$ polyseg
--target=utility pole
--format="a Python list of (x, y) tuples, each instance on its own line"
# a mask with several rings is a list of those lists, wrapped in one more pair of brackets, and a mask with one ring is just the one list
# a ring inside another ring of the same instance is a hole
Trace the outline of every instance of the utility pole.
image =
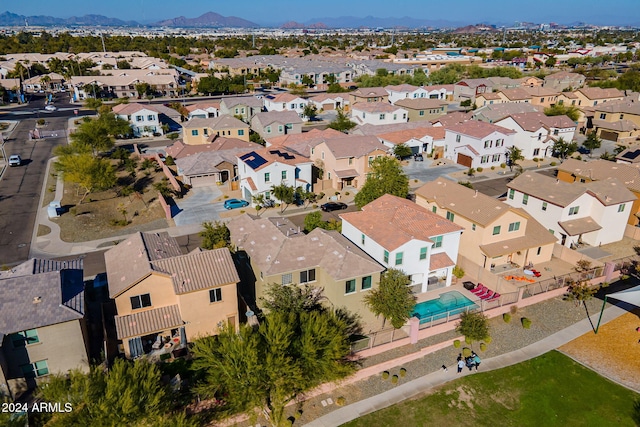
[(104, 39), (103, 34), (101, 31), (100, 35), (102, 43), (103, 51), (105, 54), (106, 52), (105, 42)]

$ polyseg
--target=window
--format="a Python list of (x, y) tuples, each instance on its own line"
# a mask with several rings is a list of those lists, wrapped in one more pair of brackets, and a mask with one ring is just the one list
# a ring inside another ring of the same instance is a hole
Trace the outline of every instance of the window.
[(402, 265), (403, 261), (403, 252), (397, 252), (395, 258), (395, 265)]
[(292, 273), (287, 273), (282, 275), (282, 285), (287, 285), (292, 283)]
[(238, 115), (239, 113), (239, 109), (237, 108), (235, 108), (235, 114)]
[(242, 129), (238, 130), (238, 134), (239, 136), (243, 136), (244, 135), (244, 131), (245, 130)]
[(388, 264), (389, 260), (389, 252), (385, 250), (384, 251), (383, 256), (383, 260), (385, 264)]
[(271, 132), (271, 128), (272, 127), (268, 126), (265, 128), (266, 132), (266, 133), (270, 134)]
[(195, 129), (191, 131), (191, 135), (194, 136), (198, 136), (198, 131), (199, 130)]
[(455, 217), (454, 213), (453, 213), (449, 211), (447, 211), (446, 218), (447, 219), (453, 222)]
[(549, 229), (549, 231), (553, 236), (555, 233), (553, 229)]
[(488, 140), (484, 142), (484, 148), (491, 148), (492, 146), (492, 141), (490, 140)]
[(543, 202), (542, 205), (542, 211), (546, 211), (547, 210), (547, 206), (548, 206), (547, 202)]
[(536, 255), (540, 255), (541, 253), (541, 247), (539, 247), (538, 246)]
[(394, 121), (397, 120), (397, 114), (395, 114), (394, 113), (393, 118)]
[(208, 129), (206, 128), (202, 130), (204, 131), (203, 132), (205, 136), (208, 136)]
[(425, 114), (424, 110), (420, 110), (419, 112), (419, 116), (424, 116), (424, 112)]
[(576, 207), (571, 207), (569, 210), (569, 216), (575, 215), (577, 214), (579, 210), (579, 206), (574, 206)]
[(621, 204), (620, 206), (619, 204), (618, 211), (619, 212), (624, 212), (625, 206), (625, 204)]
[(427, 255), (427, 247), (424, 247), (420, 249), (420, 252), (419, 259), (422, 260), (426, 259)]
[(489, 161), (489, 157), (491, 156), (487, 155), (486, 155), (481, 157), (481, 164), (488, 163)]
[(144, 121), (144, 117), (142, 115), (138, 115), (137, 117), (136, 115), (136, 120), (137, 122), (141, 122)]
[(371, 166), (374, 159), (374, 157), (373, 156), (369, 156), (368, 159), (368, 165)]
[(499, 154), (494, 154), (492, 157), (492, 162), (499, 162), (500, 160), (501, 155)]
[(518, 231), (520, 226), (520, 222), (509, 223), (509, 228), (508, 230), (509, 232)]
[(432, 238), (433, 242), (434, 240), (434, 248), (438, 248), (442, 247), (442, 244), (443, 236), (437, 236)]
[(379, 116), (379, 120), (384, 120), (385, 118), (385, 114), (383, 113), (382, 112)]
[(209, 296), (211, 304), (212, 303), (222, 301), (222, 295), (221, 288), (215, 288), (217, 289), (211, 289), (209, 292)]
[(312, 282), (316, 280), (316, 274), (315, 269), (311, 269), (309, 270), (301, 271), (300, 274), (300, 279), (299, 283), (305, 283)]
[(286, 180), (287, 178), (287, 172), (288, 171), (285, 170), (281, 171), (281, 178), (282, 180)]
[(600, 119), (604, 119), (602, 120), (606, 119), (606, 113), (601, 113), (600, 115)]
[(148, 115), (147, 118), (148, 121), (154, 121), (155, 119), (154, 115)]
[(245, 113), (245, 109), (243, 106), (241, 109), (241, 114), (244, 115)]
[(510, 189), (509, 192), (508, 198), (512, 200), (514, 199), (515, 190), (514, 189)]
[(461, 141), (461, 137), (460, 135), (456, 135), (456, 142), (460, 142)]
[(11, 334), (11, 338), (12, 342), (14, 348), (23, 347), (27, 345), (34, 344), (39, 342), (39, 338), (36, 329), (31, 329)]
[(432, 212), (435, 213), (437, 212), (437, 208), (434, 204), (434, 206), (432, 206)]
[(47, 360), (43, 360), (35, 362), (29, 364), (23, 365), (20, 367), (25, 378), (30, 379), (44, 376), (49, 374), (48, 363), (47, 365)]
[(363, 277), (361, 283), (361, 289), (363, 290), (370, 289), (372, 285), (372, 277), (370, 276), (365, 276), (367, 277)]
[(619, 120), (623, 120), (624, 118), (624, 114), (620, 114), (619, 119)]
[(533, 155), (536, 156), (538, 156), (540, 152), (540, 149), (539, 148), (535, 148), (533, 151)]
[(130, 297), (131, 305), (133, 310), (142, 308), (149, 307), (153, 304), (151, 304), (150, 294), (141, 294), (143, 295), (139, 295)]
[(279, 125), (278, 127), (278, 131), (279, 133), (283, 133), (284, 129), (282, 125)]
[(265, 183), (271, 182), (270, 181), (270, 174), (271, 173), (268, 172), (264, 173), (264, 179)]
[(354, 293), (356, 290), (356, 279), (346, 280), (345, 293), (346, 294)]
[(529, 196), (526, 194), (522, 196), (524, 197), (523, 198), (522, 203), (523, 205), (527, 205), (528, 204), (528, 200)]
[(500, 234), (501, 228), (501, 226), (494, 226), (492, 235), (496, 235)]
[(474, 222), (472, 225), (472, 231), (475, 231), (476, 229), (476, 225)]
[(364, 245), (365, 243), (365, 235), (363, 234), (361, 234), (361, 244)]

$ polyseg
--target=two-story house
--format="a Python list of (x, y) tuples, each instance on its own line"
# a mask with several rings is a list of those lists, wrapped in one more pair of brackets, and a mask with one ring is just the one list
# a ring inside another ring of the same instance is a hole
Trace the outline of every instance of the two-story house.
[(277, 146), (254, 151), (238, 156), (238, 172), (242, 197), (252, 204), (256, 195), (263, 194), (266, 199), (276, 200), (272, 190), (273, 186), (285, 185), (296, 188), (301, 187), (308, 192), (312, 190), (312, 172), (313, 162), (307, 157), (281, 146)]
[(245, 141), (249, 141), (249, 125), (234, 117), (229, 115), (222, 115), (217, 117), (202, 119), (204, 118), (194, 118), (182, 124), (183, 130), (183, 140), (185, 144), (194, 145), (211, 143), (216, 136), (220, 136), (240, 139)]
[(305, 119), (304, 110), (309, 101), (296, 95), (294, 95), (286, 92), (275, 95), (266, 95), (263, 99), (265, 109), (270, 112), (277, 111), (293, 111), (301, 118)]
[(439, 85), (421, 86), (427, 93), (427, 97), (431, 99), (437, 99), (441, 100), (452, 101), (454, 94), (454, 85), (451, 84), (447, 85)]
[(450, 286), (453, 268), (457, 260), (462, 227), (406, 199), (387, 194), (364, 206), (361, 211), (341, 214), (342, 222), (342, 234), (384, 266), (401, 270), (410, 277), (410, 283), (415, 293), (422, 293), (437, 286)]
[(472, 104), (475, 101), (476, 96), (493, 91), (493, 84), (490, 80), (483, 78), (478, 78), (476, 79), (465, 79), (455, 83), (453, 94), (455, 100), (471, 100)]
[(408, 112), (404, 109), (385, 102), (372, 102), (370, 103), (361, 103), (353, 105), (352, 104), (351, 113), (352, 120), (358, 124), (386, 125), (391, 124), (407, 122), (408, 120)]
[(574, 105), (584, 107), (592, 107), (609, 102), (624, 100), (624, 93), (616, 88), (607, 88), (605, 89), (597, 87), (583, 87), (573, 92), (577, 97), (578, 102)]
[(640, 135), (640, 104), (636, 102), (611, 102), (600, 104), (594, 107), (592, 114), (587, 114), (587, 127), (597, 134), (600, 138), (618, 142), (625, 139), (629, 139)]
[(407, 111), (409, 121), (429, 121), (447, 114), (448, 102), (439, 100), (427, 98), (409, 98), (396, 101), (394, 105), (402, 108)]
[(623, 237), (629, 212), (636, 197), (623, 183), (614, 178), (586, 183), (568, 183), (552, 177), (532, 172), (527, 172), (507, 183), (508, 191), (506, 202), (511, 206), (523, 209), (538, 221), (553, 234), (561, 245), (568, 247), (584, 244), (595, 246), (620, 241)]
[(438, 178), (416, 189), (416, 203), (464, 228), (460, 242), (459, 255), (488, 270), (512, 262), (523, 266), (531, 263), (535, 264), (550, 261), (556, 239), (547, 229), (523, 210), (512, 207), (503, 202), (446, 179)]
[(162, 135), (164, 133), (159, 119), (159, 111), (151, 105), (144, 105), (137, 103), (131, 103), (127, 104), (121, 104), (114, 106), (112, 110), (116, 116), (129, 122), (133, 132), (134, 136), (138, 137), (143, 136), (149, 136), (154, 134), (158, 134)]
[(316, 165), (322, 165), (323, 175), (323, 180), (334, 189), (341, 190), (346, 187), (353, 187), (359, 189), (363, 186), (370, 171), (370, 166), (375, 158), (390, 155), (389, 149), (374, 136), (365, 136), (347, 135), (337, 138), (329, 138), (312, 148), (310, 157)]
[(441, 126), (437, 127), (432, 127), (427, 127), (401, 130), (378, 134), (376, 135), (382, 143), (391, 149), (400, 144), (404, 144), (411, 148), (413, 154), (425, 152), (433, 155), (436, 151), (440, 151), (444, 148), (445, 132), (445, 128)]
[(558, 103), (560, 94), (561, 92), (552, 88), (541, 86), (535, 87), (523, 87), (522, 89), (526, 91), (531, 97), (531, 101), (530, 101), (533, 105), (538, 106), (542, 109), (551, 107)]
[(547, 116), (542, 113), (536, 112), (531, 113), (513, 114), (494, 123), (504, 128), (510, 129), (516, 132), (513, 139), (514, 145), (522, 150), (522, 154), (525, 159), (529, 159), (545, 157), (551, 157), (553, 154), (553, 143), (562, 137), (564, 141), (570, 142), (573, 140), (577, 125), (570, 118), (565, 115), (553, 116)]
[(259, 305), (260, 298), (264, 296), (267, 285), (293, 286), (300, 285), (309, 285), (322, 289), (328, 305), (335, 308), (343, 307), (360, 316), (365, 332), (380, 330), (381, 323), (364, 303), (363, 298), (370, 290), (378, 287), (380, 275), (385, 268), (338, 232), (317, 228), (308, 234), (304, 233), (288, 219), (275, 217), (255, 218), (245, 214), (228, 221), (232, 243), (237, 247), (240, 254), (247, 253), (255, 278), (255, 295)]
[(565, 71), (562, 71), (545, 76), (543, 86), (560, 92), (566, 89), (571, 89), (575, 90), (585, 85), (586, 77), (578, 73), (574, 73)]
[(381, 102), (388, 103), (389, 101), (389, 95), (387, 91), (382, 87), (369, 87), (367, 88), (359, 88), (349, 93), (349, 102), (352, 108), (356, 103), (377, 103)]
[(345, 111), (349, 111), (349, 98), (347, 94), (333, 93), (323, 93), (311, 97), (308, 101), (314, 105), (318, 111), (324, 111), (337, 110), (341, 109)]
[(72, 370), (78, 369), (85, 372), (89, 370), (88, 339), (85, 318), (85, 304), (82, 260), (62, 261), (31, 259), (6, 271), (0, 272), (0, 396), (8, 396), (15, 399), (28, 390), (33, 389), (50, 374), (65, 374)]
[(514, 145), (514, 139), (515, 131), (486, 122), (471, 120), (462, 123), (446, 126), (444, 157), (452, 160), (459, 164), (471, 168), (498, 166), (507, 161), (505, 153), (508, 148)]
[(220, 102), (204, 102), (190, 105), (185, 107), (188, 113), (188, 119), (197, 118), (207, 118), (218, 117), (220, 114)]
[(302, 132), (302, 125), (303, 121), (295, 111), (284, 110), (286, 111), (272, 111), (257, 113), (251, 120), (251, 126), (252, 130), (258, 133), (261, 137), (266, 138), (290, 134), (298, 134)]
[(220, 115), (230, 115), (236, 117), (240, 117), (242, 121), (249, 123), (251, 118), (256, 114), (263, 111), (263, 100), (253, 96), (244, 96), (240, 97), (225, 97), (220, 102)]
[(383, 87), (387, 91), (389, 95), (388, 99), (390, 103), (395, 104), (397, 101), (405, 99), (410, 99), (429, 98), (429, 94), (428, 91), (421, 87), (416, 86), (409, 84), (403, 84), (399, 85), (391, 85)]
[(239, 326), (237, 287), (239, 278), (228, 248), (205, 250), (198, 249), (183, 255), (177, 241), (166, 232), (152, 233), (137, 232), (106, 252), (105, 257), (109, 295), (115, 302), (117, 313), (115, 317), (117, 340), (122, 342), (121, 352), (130, 359), (142, 356), (158, 357), (183, 348), (198, 337), (216, 334), (220, 324), (226, 323), (234, 329)]

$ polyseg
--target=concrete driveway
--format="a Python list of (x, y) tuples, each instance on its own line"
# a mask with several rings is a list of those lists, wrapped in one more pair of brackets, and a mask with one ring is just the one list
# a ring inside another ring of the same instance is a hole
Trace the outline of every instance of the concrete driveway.
[(206, 221), (215, 221), (220, 219), (219, 213), (225, 211), (224, 205), (224, 201), (213, 202), (222, 196), (221, 190), (213, 186), (207, 187), (197, 187), (190, 190), (190, 194), (182, 199), (176, 199), (175, 202), (179, 211), (173, 218), (177, 226), (196, 224), (201, 224)]
[(417, 162), (410, 158), (407, 165), (403, 167), (404, 172), (406, 173), (410, 180), (410, 186), (413, 186), (413, 181), (416, 179), (422, 182), (427, 182), (432, 181), (441, 176), (448, 177), (445, 175), (459, 171), (468, 169), (463, 166), (455, 164), (450, 164), (434, 166), (430, 160), (426, 159), (422, 162)]

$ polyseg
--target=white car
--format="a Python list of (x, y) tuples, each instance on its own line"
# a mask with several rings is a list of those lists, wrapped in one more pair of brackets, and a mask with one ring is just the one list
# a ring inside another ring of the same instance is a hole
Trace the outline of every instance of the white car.
[(12, 167), (17, 166), (21, 166), (22, 162), (22, 160), (20, 156), (14, 154), (9, 157), (9, 166)]
[(47, 111), (56, 111), (57, 109), (57, 107), (53, 105), (47, 105), (43, 108)]

